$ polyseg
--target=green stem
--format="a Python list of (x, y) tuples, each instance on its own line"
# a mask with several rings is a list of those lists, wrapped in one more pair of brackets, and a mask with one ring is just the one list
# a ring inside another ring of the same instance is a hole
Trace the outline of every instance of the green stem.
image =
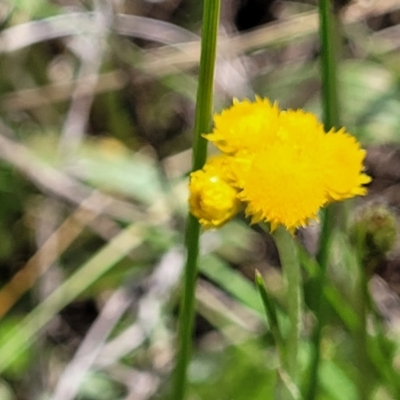
[[(337, 53), (338, 25), (338, 21), (333, 11), (333, 5), (331, 0), (319, 0), (320, 39), (321, 43), (321, 64), (323, 119), (326, 132), (333, 127), (339, 127), (340, 123), (339, 116), (339, 107), (337, 87), (337, 68), (338, 58)], [(319, 248), (317, 255), (317, 260), (320, 266), (320, 272), (317, 278), (318, 280), (314, 297), (316, 308), (315, 313), (317, 321), (312, 340), (314, 349), (311, 360), (310, 367), (308, 374), (308, 384), (306, 392), (306, 400), (315, 400), (317, 393), (318, 377), (318, 373), (320, 361), (321, 340), (324, 323), (325, 309), (325, 299), (323, 295), (323, 291), (325, 286), (327, 265), (329, 261), (330, 238), (337, 212), (332, 206), (322, 210), (322, 223)]]
[(260, 294), (263, 303), (267, 318), (270, 330), (272, 334), (276, 344), (280, 358), (283, 362), (285, 352), (284, 341), (281, 332), (278, 317), (273, 300), (270, 297), (268, 293), (263, 279), (259, 271), (257, 269), (255, 272), (255, 280), (256, 286)]
[(195, 121), (194, 132), (193, 155), (193, 171), (202, 168), (207, 156), (207, 141), (201, 134), (210, 132), (212, 123), (213, 99), (214, 77), (215, 71), (216, 49), (220, 8), (220, 0), (204, 0), (203, 5), (203, 20), (200, 65), (198, 86)]
[(301, 280), (300, 267), (297, 246), (294, 238), (284, 227), (279, 227), (273, 232), (273, 236), (278, 249), (282, 267), (287, 286), (288, 308), (288, 313), (290, 324), (290, 332), (285, 353), (286, 353), (285, 368), (294, 384), (297, 385), (298, 381), (298, 373), (299, 369), (298, 362), (298, 355), (301, 329), (301, 309), (302, 305)]
[(371, 382), (373, 382), (373, 376), (371, 376), (371, 367), (367, 349), (368, 349), (367, 334), (367, 323), (368, 301), (369, 296), (368, 291), (368, 283), (363, 266), (359, 257), (359, 279), (357, 291), (359, 296), (357, 307), (357, 311), (360, 319), (359, 330), (356, 334), (355, 346), (356, 354), (356, 365), (358, 374), (357, 381), (358, 392), (360, 400), (365, 400), (371, 397), (370, 396)]
[[(201, 135), (211, 130), (213, 101), (213, 90), (217, 39), (220, 5), (220, 0), (204, 0), (203, 7), (202, 38), (200, 64), (194, 132), (193, 155), (193, 171), (203, 167), (207, 154), (207, 142)], [(178, 345), (171, 400), (184, 400), (187, 382), (187, 370), (191, 354), (193, 325), (195, 310), (195, 289), (197, 274), (197, 263), (199, 251), (200, 227), (196, 219), (190, 213), (187, 220), (185, 245), (187, 252), (187, 256), (183, 279), (183, 289), (180, 308), (177, 339)]]
[(281, 332), (277, 313), (274, 302), (269, 295), (265, 286), (264, 280), (257, 269), (255, 272), (255, 282), (263, 303), (269, 326), (270, 331), (274, 339), (278, 353), (280, 362), (280, 366), (277, 371), (279, 380), (276, 387), (276, 397), (292, 399), (302, 399), (297, 385), (293, 382), (291, 377), (288, 374), (285, 369), (287, 365), (288, 358), (288, 354), (285, 347), (285, 342)]
[(306, 400), (313, 400), (316, 398), (318, 385), (318, 373), (321, 355), (321, 345), (322, 333), (325, 322), (325, 316), (326, 300), (323, 294), (326, 283), (326, 275), (328, 260), (328, 250), (330, 246), (329, 242), (330, 238), (329, 233), (332, 228), (333, 216), (332, 210), (325, 210), (320, 241), (320, 250), (317, 256), (317, 260), (320, 266), (319, 272), (317, 276), (317, 282), (315, 286), (314, 297), (313, 303), (315, 307), (316, 324), (312, 338), (313, 348), (309, 371), (307, 375), (308, 381), (308, 385), (306, 391)]
[(338, 40), (338, 20), (333, 11), (332, 0), (319, 0), (320, 39), (321, 41), (321, 65), (322, 87), (322, 99), (324, 126), (327, 131), (334, 127), (339, 127), (340, 120), (339, 117), (339, 107), (337, 86)]
[[(355, 293), (355, 310), (357, 313), (359, 321), (358, 328), (354, 334), (354, 342), (356, 358), (355, 359), (355, 364), (357, 371), (356, 383), (358, 388), (359, 400), (369, 399), (374, 379), (372, 368), (368, 352), (367, 316), (372, 304), (369, 294), (368, 283), (368, 277), (366, 273), (365, 265), (364, 261), (366, 252), (368, 248), (367, 240), (359, 231), (356, 240), (356, 245), (354, 248), (356, 256), (354, 262), (357, 266), (356, 282)], [(377, 366), (378, 370), (381, 367)]]

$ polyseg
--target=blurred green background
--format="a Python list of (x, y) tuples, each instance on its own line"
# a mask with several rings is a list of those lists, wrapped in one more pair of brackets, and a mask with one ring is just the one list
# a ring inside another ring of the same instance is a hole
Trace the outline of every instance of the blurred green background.
[[(46, 399), (65, 400), (166, 399), (173, 362), (180, 275), (184, 259), (183, 234), (187, 209), (187, 177), (189, 173), (200, 42), (201, 2), (197, 0), (0, 0), (0, 396), (0, 400)], [(250, 400), (280, 398), (275, 388), (278, 359), (253, 282), (255, 268), (261, 271), (282, 314), (286, 308), (277, 253), (270, 237), (239, 218), (218, 231), (203, 234), (198, 290), (194, 356), (189, 371), (189, 399)], [(315, 1), (224, 0), (222, 6), (215, 90), (215, 111), (219, 111), (235, 98), (266, 96), (284, 108), (303, 108), (321, 115), (318, 24)], [(351, 203), (356, 208), (375, 201), (386, 203), (395, 210), (400, 206), (397, 144), (400, 136), (400, 3), (396, 0), (361, 0), (344, 4), (336, 1), (336, 10), (342, 21), (340, 44), (339, 92), (343, 125), (370, 149), (366, 166), (375, 179), (368, 199)], [(350, 245), (338, 234), (335, 262), (330, 271), (328, 322), (324, 338), (320, 400), (357, 400), (355, 382), (358, 372), (355, 367), (357, 302), (352, 296), (354, 285)], [(396, 399), (400, 309), (398, 296), (397, 249), (382, 262), (372, 283), (381, 323), (372, 335), (380, 340), (371, 341), (371, 368), (367, 369), (374, 399)], [(301, 233), (305, 245), (311, 253), (316, 244), (316, 226)], [(305, 292), (312, 290), (313, 264), (305, 268)], [(305, 364), (310, 351), (305, 344), (301, 351)], [(375, 346), (383, 346), (384, 352), (374, 352)]]

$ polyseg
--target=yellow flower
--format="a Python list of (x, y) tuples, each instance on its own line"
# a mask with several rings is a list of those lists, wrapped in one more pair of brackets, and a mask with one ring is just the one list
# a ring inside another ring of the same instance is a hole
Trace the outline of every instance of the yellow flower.
[(319, 209), (325, 205), (327, 201), (323, 165), (324, 160), (323, 147), (325, 134), (322, 125), (313, 114), (299, 110), (295, 111), (289, 110), (279, 114), (276, 130), (268, 133), (269, 142), (258, 145), (258, 149), (252, 149), (252, 153), (246, 150), (236, 153), (235, 160), (231, 164), (237, 187), (240, 189), (239, 198), (246, 203), (246, 214), (252, 217), (252, 223), (263, 221), (270, 222), (272, 231), (279, 225), (284, 225), (291, 233), (297, 228), (305, 225), (312, 219), (316, 219)]
[(371, 178), (367, 175), (363, 173), (363, 162), (366, 154), (365, 150), (361, 149), (359, 142), (352, 136), (347, 133), (342, 129), (337, 132), (332, 130), (325, 135), (324, 145), (325, 163), (324, 170), (326, 175), (325, 182), (327, 189), (328, 201), (339, 201), (359, 195), (366, 195), (366, 188), (361, 185), (371, 182)]
[(286, 141), (274, 144), (264, 151), (255, 154), (251, 159), (247, 158), (249, 164), (244, 168), (237, 168), (245, 162), (234, 164), (234, 173), (237, 178), (237, 184), (240, 190), (239, 198), (247, 204), (246, 214), (252, 216), (252, 223), (263, 221), (271, 222), (271, 231), (279, 225), (284, 225), (291, 233), (298, 227), (306, 225), (310, 219), (315, 219), (320, 208), (326, 204), (326, 193), (324, 183), (324, 174), (321, 168), (321, 163), (316, 161), (312, 156), (315, 148), (301, 148)]
[(344, 129), (325, 133), (323, 126), (313, 114), (298, 110), (281, 111), (267, 100), (256, 97), (255, 102), (235, 100), (233, 106), (214, 117), (215, 126), (213, 132), (204, 136), (212, 142), (224, 153), (219, 160), (207, 163), (203, 170), (194, 172), (191, 177), (191, 198), (190, 203), (192, 212), (205, 227), (217, 227), (233, 217), (240, 209), (239, 200), (244, 204), (246, 214), (252, 218), (252, 223), (263, 221), (269, 222), (273, 231), (278, 225), (283, 225), (291, 232), (317, 218), (319, 210), (329, 202), (343, 200), (359, 195), (366, 195), (366, 188), (362, 186), (370, 181), (370, 177), (363, 173), (363, 163), (365, 152), (355, 138), (346, 133)]
[(212, 142), (223, 152), (227, 154), (234, 154), (239, 151), (244, 149), (251, 150), (259, 149), (259, 146), (268, 145), (269, 139), (269, 133), (275, 133), (278, 127), (278, 119), (279, 111), (276, 104), (272, 105), (268, 99), (262, 99), (257, 96), (255, 102), (251, 102), (246, 99), (241, 102), (234, 98), (233, 106), (214, 116), (214, 129), (212, 133), (204, 136)]
[[(324, 129), (322, 124), (315, 115), (301, 110), (289, 110), (285, 111), (281, 111), (279, 115), (279, 124), (278, 130), (275, 134), (280, 141), (285, 141), (298, 147), (309, 150), (309, 147), (319, 146), (325, 134)], [(270, 143), (266, 143), (266, 147), (269, 147)]]
[(191, 174), (189, 188), (190, 193), (189, 202), (191, 212), (199, 221), (202, 226), (206, 229), (221, 227), (238, 213), (242, 206), (240, 201), (237, 197), (238, 191), (232, 184), (227, 174), (228, 170), (228, 156), (221, 155), (210, 159), (201, 170), (196, 171)]

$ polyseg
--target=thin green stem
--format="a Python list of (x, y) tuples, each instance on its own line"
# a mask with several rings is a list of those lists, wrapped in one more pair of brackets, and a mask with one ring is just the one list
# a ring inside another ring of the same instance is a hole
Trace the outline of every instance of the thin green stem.
[(365, 400), (370, 398), (374, 378), (368, 350), (367, 318), (369, 309), (371, 309), (371, 300), (369, 295), (368, 282), (368, 278), (366, 272), (364, 260), (368, 245), (362, 232), (358, 232), (356, 239), (356, 245), (354, 249), (356, 257), (353, 262), (357, 267), (357, 271), (355, 283), (355, 309), (357, 313), (359, 321), (358, 328), (354, 334), (354, 342), (356, 358), (355, 359), (355, 364), (357, 371), (356, 383), (358, 388), (359, 400)]
[(333, 127), (339, 127), (339, 107), (337, 85), (338, 41), (338, 20), (333, 11), (333, 5), (331, 0), (319, 0), (320, 37), (321, 45), (321, 65), (322, 87), (322, 94), (323, 116), (325, 129), (329, 130)]
[[(215, 68), (216, 50), (220, 5), (220, 0), (204, 0), (203, 7), (202, 40), (196, 108), (193, 150), (193, 162), (192, 171), (202, 168), (207, 155), (207, 141), (200, 135), (210, 131), (212, 119), (214, 75)], [(199, 251), (200, 227), (196, 218), (189, 214), (187, 222), (185, 244), (187, 252), (187, 256), (183, 279), (183, 284), (178, 327), (177, 342), (178, 346), (171, 400), (184, 400), (187, 382), (187, 370), (191, 354), (193, 325), (195, 310), (195, 289), (197, 274), (197, 263)]]
[(359, 263), (359, 279), (357, 291), (359, 297), (358, 299), (357, 310), (360, 322), (358, 331), (356, 334), (355, 346), (356, 356), (356, 365), (358, 374), (357, 381), (358, 392), (360, 400), (365, 400), (371, 397), (370, 396), (371, 382), (373, 382), (373, 376), (371, 376), (371, 366), (367, 350), (368, 349), (367, 332), (367, 323), (368, 301), (369, 296), (368, 291), (368, 281), (360, 261)]
[(286, 353), (285, 368), (290, 377), (296, 386), (298, 383), (298, 374), (299, 370), (298, 361), (298, 356), (301, 328), (302, 299), (301, 286), (302, 288), (299, 259), (296, 242), (293, 236), (283, 227), (279, 227), (273, 232), (273, 236), (278, 249), (282, 267), (287, 286), (288, 309), (288, 313), (290, 324), (290, 330), (285, 353)]
[(203, 5), (203, 19), (200, 66), (197, 96), (196, 111), (194, 131), (193, 156), (193, 165), (192, 170), (196, 170), (202, 168), (207, 156), (207, 140), (201, 135), (210, 131), (212, 122), (213, 100), (214, 77), (215, 71), (216, 50), (218, 29), (220, 8), (220, 0), (204, 0)]
[[(323, 119), (325, 130), (328, 131), (332, 128), (340, 125), (337, 76), (338, 52), (338, 28), (339, 22), (333, 11), (333, 5), (331, 0), (319, 0), (320, 37), (321, 45), (321, 67)], [(319, 250), (317, 255), (317, 259), (322, 269), (325, 269), (328, 262), (329, 246), (329, 238), (332, 226), (333, 213), (330, 207), (324, 210)]]
[(308, 400), (313, 400), (316, 398), (318, 386), (318, 375), (321, 353), (321, 342), (323, 329), (325, 322), (325, 316), (326, 300), (323, 294), (326, 284), (327, 266), (329, 258), (330, 238), (330, 232), (333, 226), (333, 214), (332, 210), (325, 210), (323, 217), (320, 241), (320, 250), (317, 256), (317, 260), (320, 266), (318, 275), (316, 276), (317, 281), (313, 295), (314, 299), (313, 303), (315, 307), (316, 324), (312, 338), (313, 348), (309, 371), (307, 375), (308, 379), (305, 398)]
[(281, 332), (277, 313), (275, 307), (275, 305), (268, 293), (263, 279), (259, 271), (257, 269), (255, 272), (255, 280), (256, 286), (260, 294), (263, 303), (269, 326), (271, 332), (278, 350), (279, 355), (282, 361), (285, 353), (284, 348), (284, 343)]
[(255, 272), (255, 280), (256, 286), (260, 294), (264, 307), (269, 326), (270, 331), (274, 339), (278, 353), (280, 362), (280, 366), (278, 369), (278, 376), (279, 380), (276, 389), (277, 397), (287, 398), (291, 400), (294, 399), (301, 400), (301, 395), (298, 386), (293, 381), (291, 376), (285, 371), (288, 363), (288, 353), (285, 347), (285, 342), (281, 332), (279, 321), (275, 305), (268, 293), (263, 278), (257, 269)]
[[(332, 127), (339, 127), (340, 123), (339, 116), (339, 107), (337, 86), (338, 40), (338, 20), (333, 11), (333, 5), (331, 0), (319, 0), (319, 7), (320, 32), (321, 50), (322, 101), (323, 109), (323, 119), (325, 128), (328, 132)], [(321, 231), (319, 249), (317, 255), (317, 260), (320, 266), (320, 272), (317, 278), (318, 280), (314, 297), (316, 308), (315, 313), (317, 321), (312, 340), (314, 349), (311, 360), (306, 391), (306, 400), (313, 400), (316, 398), (318, 385), (318, 373), (320, 361), (320, 353), (322, 333), (325, 321), (325, 300), (323, 293), (325, 285), (327, 265), (329, 261), (330, 243), (330, 239), (337, 211), (334, 208), (330, 207), (323, 210)]]
[(178, 346), (177, 359), (174, 374), (174, 378), (173, 395), (171, 399), (183, 400), (185, 396), (187, 376), (187, 368), (191, 356), (192, 338), (193, 324), (195, 309), (195, 289), (197, 274), (197, 261), (199, 250), (200, 227), (195, 217), (189, 214), (187, 223), (186, 236), (187, 257), (183, 279), (183, 291), (181, 295), (181, 303), (179, 316), (177, 342)]

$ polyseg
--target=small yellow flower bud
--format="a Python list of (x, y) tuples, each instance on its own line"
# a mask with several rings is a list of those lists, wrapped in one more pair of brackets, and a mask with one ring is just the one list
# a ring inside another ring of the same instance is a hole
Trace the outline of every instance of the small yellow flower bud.
[(202, 170), (195, 171), (190, 176), (190, 181), (189, 188), (190, 192), (189, 203), (191, 212), (205, 229), (215, 228), (219, 228), (235, 216), (241, 210), (241, 203), (237, 197), (237, 189), (231, 185), (226, 176), (222, 163), (219, 159), (226, 156), (220, 156), (209, 161)]

